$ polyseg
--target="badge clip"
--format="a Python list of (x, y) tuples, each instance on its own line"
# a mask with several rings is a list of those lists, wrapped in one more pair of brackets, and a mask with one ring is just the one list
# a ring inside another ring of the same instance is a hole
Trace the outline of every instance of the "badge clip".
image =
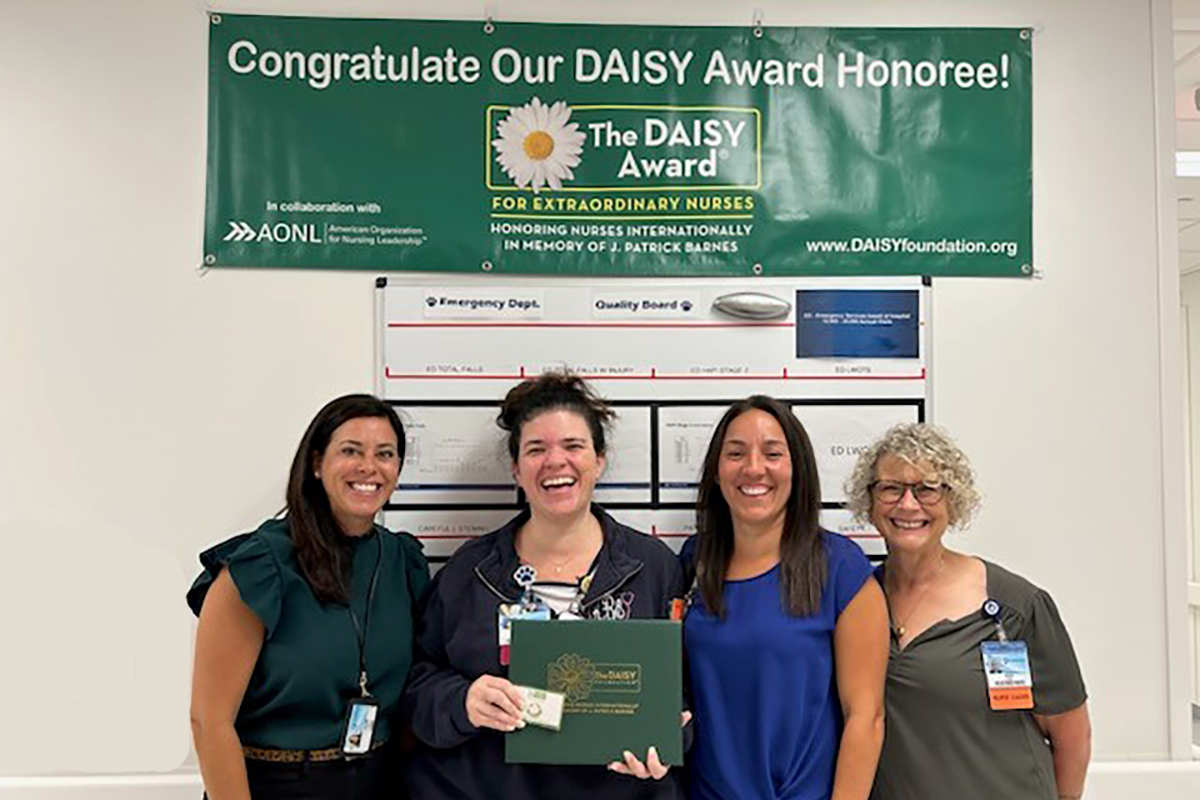
[(1002, 643), (1008, 642), (1008, 638), (1001, 622), (1001, 615), (1002, 607), (1000, 603), (994, 599), (988, 597), (983, 604), (981, 610), (984, 616), (992, 620), (995, 625), (998, 640)]
[(515, 571), (513, 575), (514, 580), (522, 590), (521, 604), (527, 606), (532, 604), (534, 599), (533, 594), (532, 587), (536, 580), (537, 574), (535, 568), (527, 564), (522, 564)]

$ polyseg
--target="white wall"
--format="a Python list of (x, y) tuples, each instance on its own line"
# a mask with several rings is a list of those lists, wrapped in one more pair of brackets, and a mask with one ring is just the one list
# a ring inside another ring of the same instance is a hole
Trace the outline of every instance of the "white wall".
[[(178, 0), (8, 0), (0, 17), (0, 535), (0, 604), (5, 657), (0, 662), (0, 775), (170, 771), (188, 760), (187, 692), (192, 624), (182, 598), (203, 545), (254, 524), (280, 507), (286, 464), (305, 423), (320, 404), (337, 393), (371, 388), (373, 274), (225, 271), (198, 274), (204, 185), (206, 23), (201, 3)], [(1072, 630), (1088, 681), (1100, 760), (1164, 760), (1170, 753), (1164, 551), (1180, 533), (1164, 523), (1163, 488), (1183, 467), (1163, 460), (1155, 130), (1151, 70), (1151, 0), (1031, 2), (760, 2), (768, 25), (985, 25), (1034, 27), (1035, 264), (1044, 280), (937, 280), (934, 312), (934, 413), (973, 455), (987, 496), (984, 514), (960, 545), (1010, 566), (1052, 590)], [(499, 20), (749, 25), (751, 8), (714, 0), (576, 4), (529, 0), (493, 4)], [(477, 19), (483, 3), (446, 0), (339, 3), (221, 3), (222, 10)], [(0, 784), (0, 795), (33, 790), (16, 776)], [(70, 786), (52, 781), (40, 796), (67, 796)], [(1171, 774), (1158, 797), (1194, 779)], [(1099, 798), (1111, 768), (1092, 780)]]
[[(1184, 371), (1189, 428), (1189, 478), (1191, 502), (1189, 511), (1189, 581), (1195, 586), (1200, 586), (1200, 270), (1183, 276), (1180, 282), (1180, 292), (1185, 314), (1184, 330), (1185, 348)], [(1191, 686), (1191, 703), (1200, 707), (1200, 591), (1193, 590), (1190, 623), (1192, 663)]]

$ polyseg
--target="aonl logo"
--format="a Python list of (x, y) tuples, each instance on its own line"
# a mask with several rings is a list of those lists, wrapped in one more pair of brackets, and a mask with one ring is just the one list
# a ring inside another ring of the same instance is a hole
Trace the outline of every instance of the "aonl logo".
[(263, 223), (256, 228), (243, 221), (229, 221), (230, 229), (222, 241), (290, 243), (296, 242), (313, 243), (323, 243), (316, 224), (306, 223)]

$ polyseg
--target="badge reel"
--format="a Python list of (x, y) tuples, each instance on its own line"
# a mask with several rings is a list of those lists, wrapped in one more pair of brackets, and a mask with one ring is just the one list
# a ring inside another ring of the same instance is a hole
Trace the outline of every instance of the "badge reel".
[(536, 579), (536, 571), (531, 565), (521, 565), (514, 573), (514, 579), (522, 588), (522, 596), (518, 602), (510, 604), (499, 604), (498, 609), (498, 629), (499, 663), (506, 667), (510, 662), (511, 624), (516, 620), (548, 621), (552, 618), (550, 608), (536, 599), (531, 589)]
[(995, 622), (997, 641), (983, 641), (980, 646), (985, 677), (987, 682), (990, 708), (994, 711), (1025, 710), (1033, 709), (1033, 684), (1029, 656), (1025, 642), (1009, 640), (1000, 620), (1001, 605), (990, 597), (984, 604), (982, 610), (983, 614)]
[(583, 602), (591, 586), (594, 576), (593, 570), (579, 580), (575, 595), (566, 609), (562, 610), (555, 618), (560, 621), (584, 620)]
[(514, 580), (522, 589), (522, 594), (520, 603), (523, 607), (531, 605), (536, 602), (533, 595), (532, 588), (537, 576), (536, 569), (530, 565), (526, 564), (522, 564), (515, 571), (513, 576)]

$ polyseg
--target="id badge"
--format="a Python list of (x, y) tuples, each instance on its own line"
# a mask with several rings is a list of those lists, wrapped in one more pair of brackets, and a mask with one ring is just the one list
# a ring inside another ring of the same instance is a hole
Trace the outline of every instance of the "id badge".
[(1023, 641), (987, 641), (982, 643), (981, 650), (985, 676), (987, 680), (990, 706), (993, 711), (1018, 710), (1028, 710), (1034, 708), (1032, 676), (1027, 647)]
[(372, 697), (358, 697), (349, 701), (341, 744), (342, 753), (347, 757), (355, 757), (367, 754), (371, 748), (379, 708), (378, 701)]
[(526, 620), (547, 621), (551, 619), (550, 608), (542, 604), (532, 604), (514, 603), (512, 604), (499, 604), (498, 609), (498, 630), (499, 662), (503, 667), (509, 664), (511, 637), (511, 624), (513, 620), (521, 619)]

